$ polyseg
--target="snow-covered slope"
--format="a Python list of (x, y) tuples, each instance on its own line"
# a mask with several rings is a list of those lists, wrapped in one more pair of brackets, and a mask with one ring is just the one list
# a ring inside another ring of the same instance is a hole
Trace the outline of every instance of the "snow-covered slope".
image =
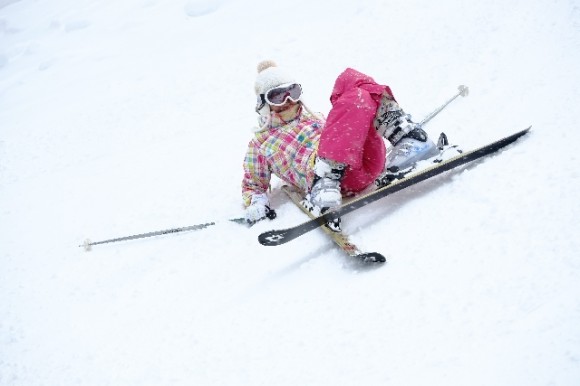
[[(264, 0), (116, 1), (76, 0), (0, 0), (0, 385), (524, 385), (577, 385), (580, 378), (580, 243), (577, 236), (580, 213), (579, 130), (580, 4), (562, 0), (489, 0), (474, 3), (457, 0), (270, 2)], [(247, 229), (226, 221), (201, 231), (96, 247), (90, 254), (77, 247), (87, 237), (97, 240), (236, 217), (242, 213), (239, 191), (243, 155), (255, 121), (253, 83), (257, 61), (272, 58), (300, 78), (309, 107), (327, 114), (329, 93), (337, 74), (350, 65), (389, 85), (405, 109), (420, 119), (453, 94), (460, 83), (470, 86), (470, 96), (454, 103), (426, 127), (433, 136), (442, 131), (465, 148), (477, 146), (533, 124), (533, 132), (519, 144), (463, 171), (438, 177), (345, 217), (344, 227), (357, 243), (386, 254), (389, 263), (375, 271), (353, 266), (319, 230), (287, 245), (269, 249), (256, 243), (259, 232), (304, 221), (303, 214), (276, 190), (272, 194), (279, 218)]]

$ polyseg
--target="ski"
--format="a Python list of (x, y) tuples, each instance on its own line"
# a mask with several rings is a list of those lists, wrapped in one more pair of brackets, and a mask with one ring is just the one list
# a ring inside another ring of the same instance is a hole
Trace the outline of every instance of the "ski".
[(501, 139), (473, 150), (464, 152), (456, 156), (427, 168), (414, 173), (409, 174), (403, 178), (369, 193), (362, 195), (334, 210), (293, 227), (285, 229), (268, 231), (259, 235), (258, 239), (261, 244), (267, 246), (275, 246), (287, 243), (312, 230), (324, 225), (330, 220), (337, 218), (403, 189), (460, 166), (492, 154), (514, 142), (519, 138), (528, 133), (532, 126)]
[[(386, 262), (386, 258), (381, 254), (377, 252), (362, 252), (356, 245), (349, 241), (349, 237), (343, 232), (334, 232), (324, 225), (322, 229), (334, 242), (339, 247), (349, 256), (357, 259), (365, 263), (382, 263)], [(302, 203), (303, 199), (302, 194), (289, 186), (283, 186), (282, 189), (289, 197), (296, 206), (297, 206), (312, 219), (316, 218)]]

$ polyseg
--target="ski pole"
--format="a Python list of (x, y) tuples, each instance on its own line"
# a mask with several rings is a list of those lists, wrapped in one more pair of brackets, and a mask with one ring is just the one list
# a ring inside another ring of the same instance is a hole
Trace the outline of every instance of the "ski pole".
[[(197, 230), (204, 229), (217, 224), (216, 222), (205, 223), (182, 227), (162, 230), (127, 236), (93, 242), (89, 239), (87, 239), (78, 247), (83, 247), (86, 251), (90, 251), (94, 245), (113, 243), (123, 241), (132, 240), (151, 237)], [(245, 218), (234, 218), (228, 220), (240, 224), (253, 225), (253, 223), (249, 223)], [(274, 219), (276, 216), (275, 210), (269, 210), (266, 216), (270, 219)]]
[[(101, 244), (113, 243), (123, 241), (145, 238), (168, 234), (177, 233), (196, 230), (203, 229), (217, 224), (214, 222), (210, 222), (206, 223), (189, 226), (168, 229), (121, 237), (99, 241), (93, 242), (89, 239), (86, 239), (82, 245), (79, 245), (79, 247), (84, 247), (86, 251), (90, 251), (93, 246)], [(241, 221), (245, 221), (245, 219), (233, 219), (230, 221), (241, 223)]]
[(420, 122), (420, 125), (424, 125), (428, 122), (438, 114), (448, 105), (459, 96), (466, 97), (469, 93), (469, 89), (467, 86), (461, 85), (459, 86), (458, 87), (458, 91), (455, 95), (442, 105), (432, 112), (427, 116)]

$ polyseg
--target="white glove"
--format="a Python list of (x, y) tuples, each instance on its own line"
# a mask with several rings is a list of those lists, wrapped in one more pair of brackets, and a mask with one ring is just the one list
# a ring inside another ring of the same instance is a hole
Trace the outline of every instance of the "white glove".
[(246, 209), (245, 214), (246, 221), (251, 224), (252, 224), (266, 217), (270, 210), (269, 207), (269, 202), (268, 198), (266, 194), (256, 194), (252, 196), (251, 203)]

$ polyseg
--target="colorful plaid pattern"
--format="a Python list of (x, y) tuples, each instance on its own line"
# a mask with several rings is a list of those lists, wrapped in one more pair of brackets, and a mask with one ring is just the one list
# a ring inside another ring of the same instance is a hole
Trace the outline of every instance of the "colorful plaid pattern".
[(244, 162), (244, 175), (242, 185), (242, 193), (244, 204), (249, 206), (252, 195), (266, 193), (269, 187), (272, 173), (289, 184), (305, 191), (309, 188), (313, 178), (313, 171), (312, 167), (321, 132), (325, 121), (312, 115), (300, 108), (295, 119), (289, 122), (284, 122), (273, 114), (272, 122), (263, 130), (256, 133), (254, 138), (249, 142)]

